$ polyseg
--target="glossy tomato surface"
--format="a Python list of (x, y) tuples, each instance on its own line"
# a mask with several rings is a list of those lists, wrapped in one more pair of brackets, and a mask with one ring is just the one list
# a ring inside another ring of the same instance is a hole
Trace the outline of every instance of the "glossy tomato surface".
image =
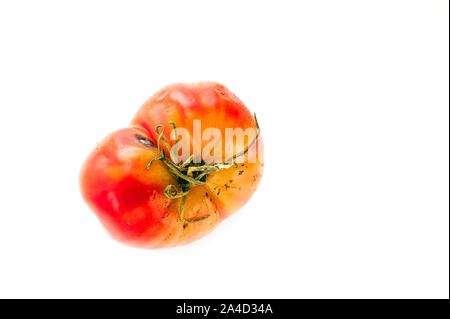
[[(207, 234), (223, 220), (245, 204), (256, 189), (262, 175), (263, 165), (263, 150), (261, 137), (256, 119), (239, 99), (224, 86), (211, 81), (191, 84), (174, 84), (166, 87), (155, 94), (140, 108), (128, 127), (116, 131), (107, 136), (93, 151), (84, 163), (80, 177), (82, 196), (114, 238), (129, 245), (148, 248), (168, 247), (188, 243)], [(216, 152), (213, 163), (203, 161), (204, 148), (211, 144), (211, 138), (181, 140), (190, 152), (174, 161), (170, 154), (177, 140), (171, 136), (175, 127), (191, 135), (202, 136), (211, 127), (221, 137), (213, 144), (223, 152)], [(240, 145), (236, 138), (227, 138), (227, 129), (240, 129), (249, 133)]]

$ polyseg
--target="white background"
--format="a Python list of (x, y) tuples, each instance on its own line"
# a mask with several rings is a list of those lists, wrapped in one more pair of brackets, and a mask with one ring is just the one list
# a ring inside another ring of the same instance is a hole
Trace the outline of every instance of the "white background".
[[(0, 10), (0, 297), (49, 297), (248, 298), (413, 298), (449, 298), (449, 170), (449, 90), (448, 1), (185, 1), (1, 1)], [(153, 93), (171, 82), (188, 82), (213, 79), (226, 85), (258, 114), (266, 147), (265, 175), (257, 192), (247, 205), (206, 238), (185, 247), (161, 250), (143, 250), (126, 247), (112, 240), (81, 199), (77, 177), (84, 158), (108, 132), (126, 126), (140, 105)]]

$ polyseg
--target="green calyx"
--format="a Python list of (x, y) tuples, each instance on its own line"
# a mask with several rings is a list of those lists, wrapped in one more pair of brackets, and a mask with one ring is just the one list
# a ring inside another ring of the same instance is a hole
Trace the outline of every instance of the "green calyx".
[[(167, 198), (172, 199), (180, 198), (179, 218), (185, 225), (207, 219), (210, 215), (200, 217), (191, 219), (186, 219), (184, 215), (184, 210), (187, 195), (192, 188), (196, 186), (205, 184), (207, 176), (214, 172), (229, 168), (236, 164), (236, 160), (247, 153), (250, 148), (255, 144), (260, 134), (260, 131), (256, 115), (254, 114), (257, 132), (255, 138), (240, 152), (223, 162), (210, 164), (207, 164), (202, 161), (198, 163), (194, 161), (194, 157), (192, 154), (186, 161), (179, 163), (174, 163), (169, 156), (167, 156), (163, 146), (172, 154), (172, 148), (170, 144), (163, 135), (164, 131), (162, 125), (158, 125), (155, 129), (157, 136), (157, 147), (161, 156), (154, 158), (146, 165), (146, 170), (150, 169), (154, 161), (158, 160), (165, 164), (169, 171), (177, 181), (177, 185), (169, 184), (164, 190), (164, 194)], [(176, 123), (170, 122), (171, 126), (176, 130)], [(178, 136), (176, 136), (175, 143), (179, 141)]]

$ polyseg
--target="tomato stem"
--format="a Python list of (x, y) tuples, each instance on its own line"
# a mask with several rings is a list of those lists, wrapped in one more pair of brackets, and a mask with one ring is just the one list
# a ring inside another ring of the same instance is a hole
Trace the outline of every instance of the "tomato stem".
[[(210, 215), (189, 219), (185, 219), (185, 213), (186, 197), (192, 187), (205, 184), (206, 177), (213, 172), (229, 168), (235, 164), (237, 159), (246, 154), (251, 147), (255, 144), (260, 134), (260, 129), (255, 113), (254, 116), (257, 132), (255, 138), (243, 150), (221, 163), (197, 165), (191, 163), (196, 158), (192, 154), (187, 160), (180, 164), (174, 163), (171, 159), (166, 156), (165, 151), (161, 144), (164, 144), (170, 155), (173, 154), (171, 145), (163, 135), (164, 131), (162, 124), (155, 127), (155, 131), (157, 135), (157, 146), (161, 155), (150, 160), (146, 167), (147, 171), (150, 169), (154, 161), (159, 160), (163, 162), (167, 167), (169, 171), (178, 181), (181, 187), (170, 184), (164, 189), (164, 194), (167, 198), (172, 199), (181, 198), (179, 210), (179, 218), (184, 225), (201, 221), (207, 219)], [(170, 123), (176, 134), (176, 126), (174, 122)], [(178, 135), (175, 135), (176, 141), (178, 143)]]

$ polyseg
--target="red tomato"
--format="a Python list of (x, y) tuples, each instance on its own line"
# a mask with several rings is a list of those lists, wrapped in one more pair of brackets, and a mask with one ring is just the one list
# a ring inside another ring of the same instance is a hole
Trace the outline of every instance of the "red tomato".
[[(262, 141), (256, 119), (236, 96), (222, 85), (210, 82), (191, 84), (174, 84), (164, 88), (151, 97), (138, 111), (129, 127), (113, 132), (102, 141), (86, 160), (81, 172), (80, 181), (83, 197), (113, 237), (120, 241), (134, 246), (150, 248), (166, 247), (188, 243), (205, 235), (244, 204), (256, 189), (262, 175), (263, 161)], [(227, 138), (227, 129), (250, 130), (240, 145), (237, 138)], [(174, 147), (184, 145), (185, 154), (174, 161)], [(213, 129), (219, 138), (212, 144), (208, 129)], [(212, 153), (203, 151), (210, 145), (217, 147)], [(194, 139), (173, 133), (182, 130)], [(205, 161), (206, 155), (213, 153), (213, 160)]]

